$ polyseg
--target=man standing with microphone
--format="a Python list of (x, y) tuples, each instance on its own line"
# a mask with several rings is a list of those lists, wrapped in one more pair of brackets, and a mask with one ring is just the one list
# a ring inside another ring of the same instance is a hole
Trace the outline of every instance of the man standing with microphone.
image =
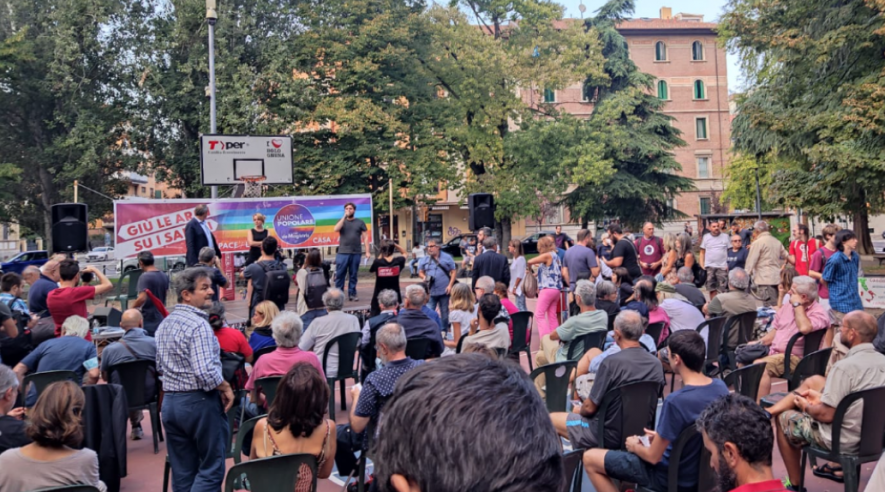
[(354, 203), (349, 202), (344, 205), (345, 214), (334, 227), (334, 231), (340, 234), (338, 250), (335, 261), (336, 266), (335, 279), (336, 288), (344, 291), (345, 279), (349, 274), (348, 297), (350, 301), (358, 301), (356, 288), (361, 252), (361, 241), (365, 246), (365, 255), (367, 259), (371, 258), (370, 238), (367, 227), (364, 221), (355, 217), (356, 207)]

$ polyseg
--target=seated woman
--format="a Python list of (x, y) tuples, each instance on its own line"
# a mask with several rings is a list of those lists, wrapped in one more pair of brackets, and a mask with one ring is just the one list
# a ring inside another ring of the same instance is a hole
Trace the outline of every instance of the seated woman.
[[(330, 394), (329, 386), (323, 376), (313, 365), (306, 363), (296, 363), (285, 375), (279, 384), (275, 398), (270, 407), (268, 415), (257, 422), (253, 434), (250, 459), (256, 459), (280, 455), (302, 453), (314, 455), (317, 459), (318, 478), (327, 478), (331, 475), (336, 451), (336, 426), (334, 422), (324, 418), (328, 405)], [(309, 468), (303, 464), (299, 472), (298, 479), (294, 486), (295, 491), (309, 490), (312, 479)]]
[(104, 492), (107, 486), (99, 480), (98, 456), (92, 449), (75, 449), (82, 444), (83, 434), (81, 422), (81, 413), (85, 403), (85, 397), (81, 388), (74, 382), (65, 381), (49, 384), (37, 400), (35, 405), (28, 413), (27, 434), (33, 442), (22, 447), (9, 449), (0, 455), (0, 491), (24, 491), (78, 484), (92, 485)]
[(669, 335), (670, 318), (665, 310), (659, 306), (659, 301), (655, 289), (655, 282), (648, 277), (641, 277), (634, 287), (635, 302), (640, 302), (646, 307), (648, 314), (648, 324), (660, 323), (664, 323), (664, 327), (661, 332), (660, 338), (654, 342), (658, 345), (665, 340)]
[(464, 283), (456, 282), (451, 291), (449, 315), (451, 330), (444, 342), (446, 349), (443, 355), (450, 355), (454, 354), (461, 337), (468, 335), (472, 320), (475, 319), (474, 310), (474, 297), (473, 292), (468, 284)]
[(633, 297), (633, 278), (625, 267), (617, 267), (612, 269), (612, 276), (611, 280), (618, 289), (618, 302), (621, 307), (625, 306)]
[(251, 334), (249, 338), (249, 344), (253, 351), (256, 351), (266, 347), (276, 346), (272, 333), (271, 328), (273, 320), (280, 312), (276, 304), (271, 301), (263, 301), (255, 306), (251, 322)]
[(227, 326), (225, 315), (226, 310), (223, 303), (215, 301), (207, 311), (209, 318), (209, 324), (213, 329), (221, 350), (227, 352), (232, 352), (242, 355), (247, 363), (252, 363), (253, 359), (253, 350), (247, 341), (244, 334), (238, 330)]

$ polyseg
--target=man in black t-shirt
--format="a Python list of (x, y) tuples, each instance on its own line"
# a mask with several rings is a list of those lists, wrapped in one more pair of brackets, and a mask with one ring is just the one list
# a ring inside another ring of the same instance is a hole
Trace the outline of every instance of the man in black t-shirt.
[(608, 226), (608, 233), (614, 239), (615, 243), (611, 253), (611, 259), (607, 260), (601, 258), (609, 268), (623, 267), (627, 269), (631, 276), (635, 279), (643, 275), (638, 263), (637, 252), (633, 243), (627, 238), (618, 224), (613, 224)]
[(247, 299), (249, 299), (249, 316), (251, 320), (254, 307), (264, 299), (264, 288), (266, 276), (266, 272), (271, 272), (277, 270), (285, 269), (285, 265), (276, 259), (275, 255), (279, 244), (274, 236), (269, 236), (262, 241), (262, 254), (258, 261), (248, 266), (244, 269), (243, 276), (247, 281)]
[(144, 321), (144, 330), (148, 335), (153, 336), (163, 319), (157, 307), (148, 297), (144, 290), (149, 290), (161, 303), (166, 301), (169, 284), (169, 279), (167, 275), (154, 266), (154, 255), (149, 251), (143, 251), (137, 254), (139, 266), (143, 272), (137, 282), (138, 297), (130, 307), (141, 310)]
[(339, 244), (335, 261), (336, 266), (335, 279), (335, 287), (344, 291), (345, 280), (349, 278), (347, 291), (349, 300), (358, 301), (356, 287), (361, 254), (361, 238), (365, 244), (365, 255), (366, 259), (371, 259), (370, 237), (365, 222), (361, 219), (355, 217), (356, 205), (350, 202), (344, 205), (345, 215), (334, 225), (334, 232), (339, 233)]

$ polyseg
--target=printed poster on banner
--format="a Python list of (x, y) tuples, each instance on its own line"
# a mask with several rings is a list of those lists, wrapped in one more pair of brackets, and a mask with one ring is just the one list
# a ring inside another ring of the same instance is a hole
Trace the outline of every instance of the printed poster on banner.
[(371, 194), (351, 195), (214, 200), (208, 199), (128, 200), (114, 201), (116, 245), (115, 252), (118, 259), (133, 258), (141, 251), (150, 250), (157, 256), (186, 255), (185, 230), (187, 223), (194, 218), (193, 211), (199, 205), (206, 205), (209, 209), (207, 224), (218, 242), (222, 253), (248, 252), (247, 236), (250, 229), (254, 228), (252, 217), (256, 212), (266, 216), (264, 227), (279, 241), (281, 248), (335, 247), (339, 245), (339, 234), (334, 231), (334, 226), (344, 214), (344, 205), (349, 202), (356, 204), (356, 218), (365, 222), (370, 238), (372, 233), (373, 215)]
[(859, 293), (865, 308), (885, 309), (885, 277), (863, 277), (858, 279)]

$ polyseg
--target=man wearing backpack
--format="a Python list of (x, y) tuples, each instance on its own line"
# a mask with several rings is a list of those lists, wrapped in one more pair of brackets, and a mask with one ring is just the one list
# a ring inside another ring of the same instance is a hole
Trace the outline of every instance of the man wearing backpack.
[(285, 264), (274, 257), (279, 244), (274, 236), (268, 236), (262, 242), (262, 254), (256, 262), (246, 267), (243, 274), (247, 282), (247, 297), (249, 301), (249, 314), (250, 318), (256, 305), (265, 300), (270, 300), (275, 303), (280, 310), (284, 309), (288, 300), (290, 280)]

